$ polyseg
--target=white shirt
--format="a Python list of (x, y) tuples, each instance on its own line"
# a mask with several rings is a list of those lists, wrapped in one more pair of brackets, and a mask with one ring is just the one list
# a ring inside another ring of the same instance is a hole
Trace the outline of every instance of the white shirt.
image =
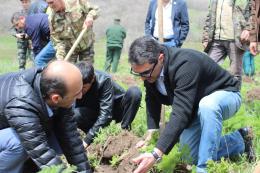
[[(172, 7), (173, 3), (172, 0), (170, 0), (168, 4), (165, 6), (163, 6), (163, 36), (165, 39), (172, 38), (173, 34), (174, 36), (172, 21)], [(158, 18), (158, 8), (156, 9), (155, 18), (155, 26), (153, 36), (158, 38), (159, 37), (159, 33), (158, 26), (159, 25)]]

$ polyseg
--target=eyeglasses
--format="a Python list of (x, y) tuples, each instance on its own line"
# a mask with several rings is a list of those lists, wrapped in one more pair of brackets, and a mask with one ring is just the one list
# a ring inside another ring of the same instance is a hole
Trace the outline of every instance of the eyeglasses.
[(140, 73), (137, 73), (132, 70), (132, 69), (131, 67), (130, 73), (136, 76), (150, 78), (154, 70), (156, 65), (157, 65), (158, 61), (155, 63), (154, 63), (153, 67), (150, 69)]

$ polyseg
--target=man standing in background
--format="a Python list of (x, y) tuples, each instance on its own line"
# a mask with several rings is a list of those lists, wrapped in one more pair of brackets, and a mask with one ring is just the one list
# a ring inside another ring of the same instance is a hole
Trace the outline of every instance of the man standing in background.
[[(171, 47), (181, 47), (188, 34), (189, 30), (189, 20), (187, 8), (186, 3), (184, 0), (163, 0), (163, 34), (164, 44)], [(159, 29), (158, 15), (157, 0), (151, 0), (150, 3), (145, 23), (145, 35), (149, 35), (153, 36), (157, 41), (159, 37)]]
[[(15, 34), (13, 34), (17, 39), (17, 44), (18, 56), (19, 66), (19, 70), (24, 70), (26, 65), (26, 60), (27, 56), (31, 58), (32, 59), (31, 47), (29, 37), (28, 39), (28, 35), (26, 35), (24, 30), (22, 29), (18, 29), (14, 28), (15, 32)], [(21, 13), (25, 16), (27, 16), (29, 7), (31, 2), (30, 0), (20, 0), (23, 9), (19, 12)]]
[(94, 41), (93, 22), (98, 16), (98, 11), (99, 11), (98, 7), (90, 4), (88, 0), (48, 0), (46, 1), (51, 9), (48, 11), (50, 28), (51, 39), (53, 44), (56, 51), (56, 59), (64, 59), (66, 55), (69, 51), (75, 41), (84, 27), (88, 28), (87, 32), (83, 36), (82, 40), (79, 43), (75, 50), (70, 59), (71, 62), (84, 61), (94, 63)]
[(112, 64), (112, 71), (114, 74), (117, 70), (118, 65), (121, 54), (122, 49), (123, 47), (123, 43), (126, 36), (126, 32), (125, 28), (120, 25), (120, 19), (114, 19), (114, 24), (111, 26), (106, 30), (107, 44), (106, 60), (105, 65), (105, 71), (109, 72), (111, 67), (111, 62)]
[(246, 40), (249, 36), (249, 31), (248, 33), (249, 27), (245, 19), (243, 12), (236, 2), (235, 0), (212, 0), (209, 7), (209, 12), (206, 19), (205, 23), (202, 43), (205, 49), (204, 51), (216, 62), (220, 64), (224, 62), (226, 56), (229, 56), (230, 62), (230, 70), (231, 74), (235, 76), (241, 83), (242, 79), (242, 57), (244, 53), (245, 48), (241, 41), (242, 40)]

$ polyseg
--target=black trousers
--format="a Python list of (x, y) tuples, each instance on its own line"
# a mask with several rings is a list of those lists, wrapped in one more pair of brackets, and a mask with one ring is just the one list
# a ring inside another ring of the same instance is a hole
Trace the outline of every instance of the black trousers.
[[(117, 123), (121, 122), (121, 125), (122, 129), (131, 129), (131, 124), (135, 117), (140, 105), (142, 94), (139, 88), (137, 87), (130, 87), (126, 92), (124, 96), (114, 100), (112, 112), (112, 119), (116, 121)], [(94, 110), (93, 108), (87, 107), (78, 107), (76, 108), (75, 109), (75, 115), (74, 115), (78, 125), (78, 127), (86, 133), (88, 133), (89, 129), (93, 127), (93, 126), (97, 120), (99, 115), (99, 110)], [(106, 122), (104, 126), (108, 126), (110, 122)]]

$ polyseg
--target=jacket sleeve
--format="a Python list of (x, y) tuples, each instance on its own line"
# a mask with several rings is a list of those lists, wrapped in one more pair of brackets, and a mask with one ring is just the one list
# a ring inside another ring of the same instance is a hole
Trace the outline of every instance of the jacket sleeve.
[(97, 19), (98, 15), (99, 17), (100, 10), (98, 6), (92, 4), (87, 0), (80, 0), (83, 5), (84, 12), (88, 13), (87, 14), (87, 16), (91, 17), (90, 16), (94, 18), (92, 19)]
[(77, 130), (77, 125), (73, 117), (73, 113), (72, 109), (62, 109), (60, 108), (55, 114), (54, 119), (55, 117), (54, 123), (55, 121), (55, 133), (63, 152), (66, 157), (67, 161), (71, 164), (77, 166), (77, 170), (79, 171), (83, 171), (90, 170), (90, 166), (86, 155), (85, 152), (79, 132)]
[(187, 62), (180, 65), (176, 72), (174, 79), (170, 79), (171, 85), (175, 85), (174, 93), (174, 97), (172, 107), (172, 111), (170, 117), (170, 119), (165, 128), (157, 143), (156, 147), (160, 149), (163, 153), (168, 154), (172, 148), (178, 141), (180, 135), (193, 119), (193, 113), (197, 110), (196, 106), (194, 106), (198, 104), (197, 96), (197, 92), (199, 88), (198, 83), (200, 75), (200, 67), (196, 64), (191, 62)]
[(152, 92), (150, 88), (147, 85), (146, 90), (146, 94), (145, 99), (146, 103), (147, 117), (147, 125), (148, 129), (159, 129), (160, 116), (161, 108), (161, 104)]
[(152, 5), (153, 7), (152, 3), (153, 4), (151, 0), (150, 2), (146, 18), (145, 23), (145, 35), (151, 35), (152, 36), (151, 30), (151, 26), (152, 12), (152, 7), (153, 9)]
[(203, 29), (202, 39), (202, 43), (210, 42), (209, 41), (209, 33), (210, 19), (211, 14), (210, 13), (210, 7), (208, 7), (209, 11), (206, 17), (205, 22)]
[(257, 24), (258, 26), (257, 22), (256, 5), (256, 0), (252, 0), (251, 3), (252, 3), (251, 6), (251, 13), (249, 21), (250, 21), (250, 42), (256, 42), (257, 40)]
[(114, 93), (113, 89), (112, 80), (109, 78), (108, 77), (101, 87), (101, 95), (99, 96), (99, 100), (100, 110), (99, 115), (97, 120), (86, 136), (85, 141), (88, 144), (90, 144), (93, 140), (100, 128), (107, 126), (111, 121), (112, 119), (113, 98)]
[(50, 32), (48, 20), (48, 16), (46, 15), (44, 15), (42, 20), (40, 28), (41, 32), (41, 37), (45, 37), (47, 39), (51, 38), (50, 37)]
[(189, 30), (189, 19), (187, 7), (186, 2), (183, 2), (181, 9), (182, 9), (181, 12), (181, 30), (179, 43), (176, 44), (178, 45), (182, 45), (186, 38), (188, 34)]
[(45, 132), (41, 124), (38, 116), (39, 112), (36, 108), (35, 103), (27, 103), (27, 100), (17, 99), (13, 99), (6, 105), (5, 112), (6, 117), (10, 125), (17, 133), (25, 150), (28, 154), (31, 159), (41, 168), (45, 166), (56, 165), (61, 164), (62, 162), (53, 149), (49, 145), (47, 141), (47, 137)]

